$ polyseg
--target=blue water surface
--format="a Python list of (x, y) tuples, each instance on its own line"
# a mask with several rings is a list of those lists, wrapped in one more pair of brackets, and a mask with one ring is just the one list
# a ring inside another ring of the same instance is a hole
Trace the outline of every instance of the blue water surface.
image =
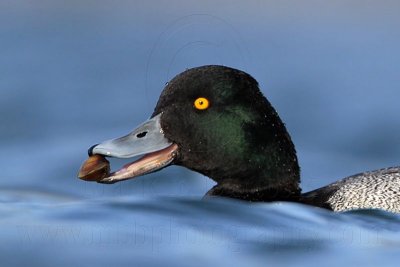
[[(314, 0), (292, 1), (120, 1), (7, 1), (0, 1), (0, 160), (0, 266), (204, 266), (354, 266), (398, 266), (400, 246), (399, 215), (381, 211), (365, 210), (339, 214), (294, 203), (249, 203), (226, 199), (202, 199), (203, 195), (215, 184), (206, 177), (175, 166), (144, 177), (112, 185), (105, 185), (81, 181), (75, 178), (80, 165), (86, 158), (86, 149), (95, 143), (125, 134), (149, 117), (165, 83), (187, 68), (208, 64), (219, 64), (241, 69), (253, 75), (286, 124), (296, 146), (302, 170), (302, 189), (308, 191), (358, 172), (399, 165), (400, 145), (400, 104), (400, 22), (398, 1), (322, 1)], [(122, 166), (126, 161), (112, 160), (112, 166)]]

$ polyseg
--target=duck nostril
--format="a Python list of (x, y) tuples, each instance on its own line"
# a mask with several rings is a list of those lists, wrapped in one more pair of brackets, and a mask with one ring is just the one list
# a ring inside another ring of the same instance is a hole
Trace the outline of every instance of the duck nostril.
[(99, 144), (96, 144), (92, 146), (88, 149), (88, 155), (89, 157), (93, 155), (93, 151), (94, 147), (95, 147)]
[(136, 135), (137, 138), (142, 138), (146, 136), (147, 135), (147, 131), (143, 131), (145, 132), (142, 132)]

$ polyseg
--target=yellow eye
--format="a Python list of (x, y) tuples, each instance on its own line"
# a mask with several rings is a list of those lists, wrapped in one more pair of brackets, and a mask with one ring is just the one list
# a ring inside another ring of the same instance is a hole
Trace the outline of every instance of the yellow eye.
[(209, 107), (209, 103), (208, 99), (207, 99), (203, 97), (201, 97), (197, 98), (194, 102), (194, 107), (199, 110), (204, 110), (208, 108)]

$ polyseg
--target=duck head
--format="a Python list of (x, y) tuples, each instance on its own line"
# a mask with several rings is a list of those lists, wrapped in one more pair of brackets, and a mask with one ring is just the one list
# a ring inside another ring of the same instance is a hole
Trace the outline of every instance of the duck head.
[(126, 158), (144, 155), (141, 159), (127, 165), (120, 170), (110, 174), (97, 181), (103, 183), (113, 183), (157, 171), (172, 164), (183, 166), (213, 179), (217, 184), (208, 194), (252, 200), (286, 200), (300, 195), (299, 184), (300, 180), (299, 169), (295, 148), (285, 127), (275, 110), (260, 91), (256, 80), (246, 73), (232, 68), (212, 65), (199, 67), (187, 70), (173, 78), (165, 87), (159, 99), (151, 118), (139, 126), (131, 133), (123, 137), (107, 141), (94, 146), (89, 150), (89, 154), (103, 155), (107, 157)]

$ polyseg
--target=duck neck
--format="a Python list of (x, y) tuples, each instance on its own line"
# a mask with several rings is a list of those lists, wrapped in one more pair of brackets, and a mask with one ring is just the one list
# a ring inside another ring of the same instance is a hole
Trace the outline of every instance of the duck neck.
[(295, 186), (291, 187), (283, 188), (276, 187), (258, 188), (243, 188), (243, 186), (237, 186), (233, 184), (218, 184), (207, 192), (206, 196), (213, 196), (233, 198), (248, 201), (260, 202), (285, 201), (289, 201), (298, 202), (300, 198), (301, 189)]
[[(301, 195), (300, 180), (300, 173), (296, 155), (293, 145), (292, 149), (286, 148), (286, 151), (280, 147), (269, 147), (269, 149), (254, 149), (253, 152), (246, 161), (227, 164), (226, 168), (222, 169), (218, 171), (214, 170), (209, 173), (203, 173), (211, 178), (218, 183), (206, 194), (209, 196), (218, 196), (235, 198), (250, 201), (297, 201)], [(231, 172), (234, 168), (235, 172)]]

